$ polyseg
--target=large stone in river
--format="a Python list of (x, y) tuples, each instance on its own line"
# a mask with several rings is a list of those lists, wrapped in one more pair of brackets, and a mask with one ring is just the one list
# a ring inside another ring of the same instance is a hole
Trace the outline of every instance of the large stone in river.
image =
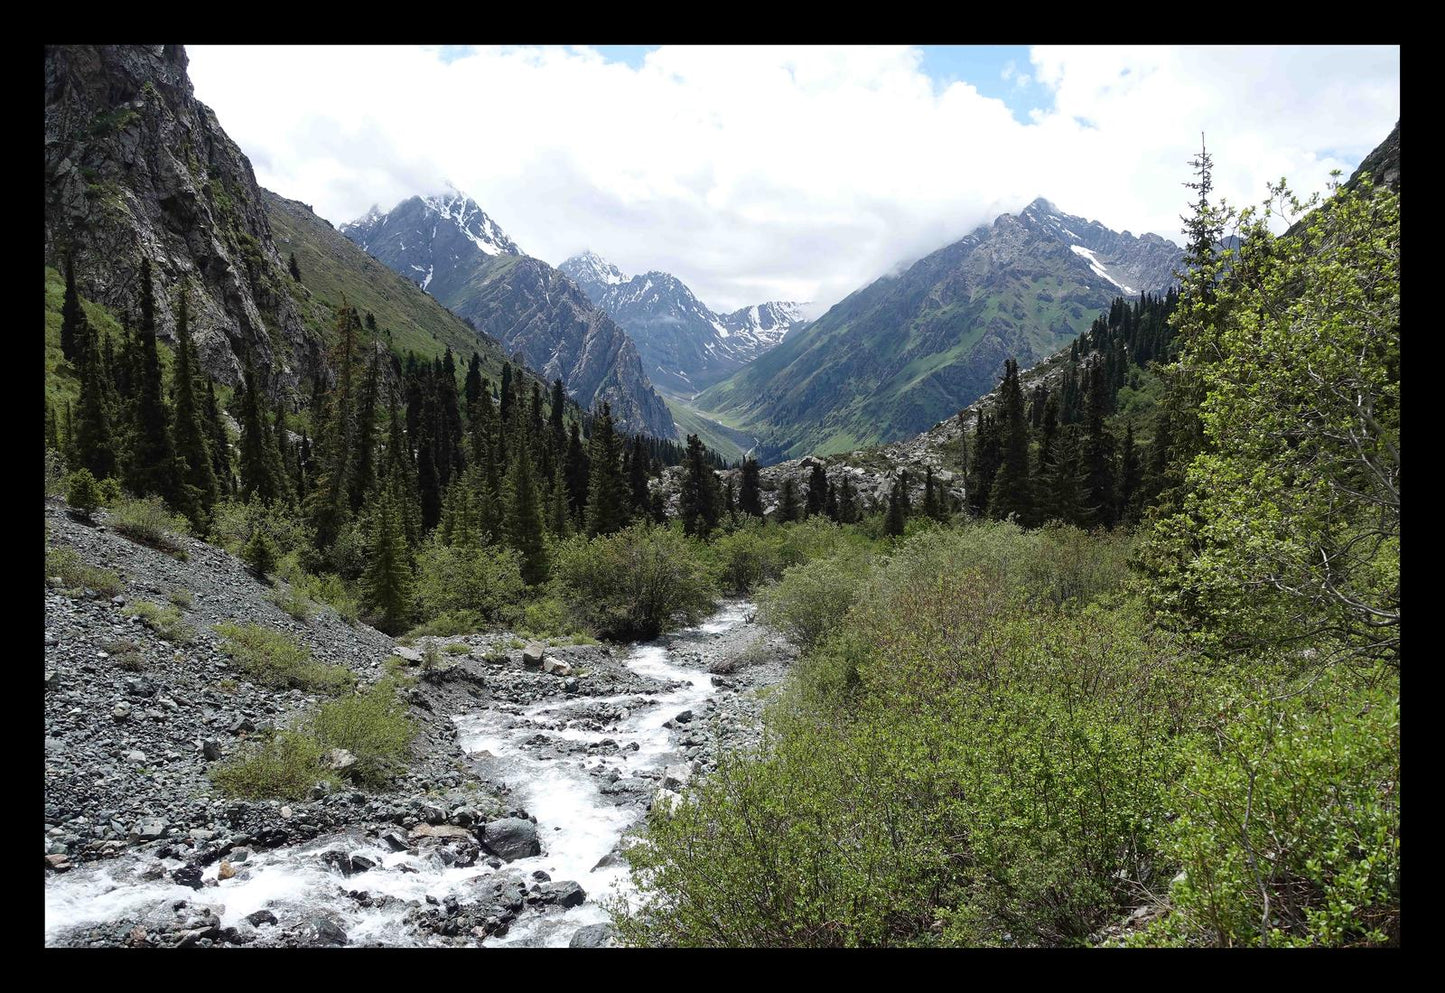
[(524, 647), (522, 655), (523, 665), (529, 668), (537, 668), (543, 666), (545, 651), (545, 645), (541, 642), (531, 642)]
[(614, 939), (611, 925), (604, 923), (599, 923), (580, 928), (573, 936), (569, 943), (569, 947), (578, 948), (588, 948), (615, 947), (616, 943)]
[[(422, 824), (417, 826), (410, 831), (410, 838), (432, 837), (441, 838), (470, 839), (474, 838), (472, 832), (460, 826), (444, 824)], [(388, 840), (390, 847), (396, 848), (394, 841)]]
[(535, 826), (531, 821), (520, 818), (502, 818), (488, 823), (484, 826), (481, 840), (490, 853), (507, 861), (539, 855), (541, 850)]

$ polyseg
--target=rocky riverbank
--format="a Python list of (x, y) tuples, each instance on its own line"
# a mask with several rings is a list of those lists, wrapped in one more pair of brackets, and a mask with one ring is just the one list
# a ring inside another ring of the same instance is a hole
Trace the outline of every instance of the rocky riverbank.
[[(615, 884), (622, 874), (616, 841), (660, 795), (715, 767), (719, 753), (755, 742), (761, 688), (780, 679), (792, 654), (786, 643), (750, 624), (745, 604), (724, 605), (725, 624), (695, 628), (641, 649), (578, 645), (527, 652), (509, 631), (444, 640), (470, 649), (429, 668), (420, 664), (428, 639), (408, 649), (362, 624), (350, 625), (322, 604), (304, 621), (286, 614), (232, 556), (199, 541), (185, 541), (185, 561), (70, 517), (62, 506), (46, 504), (47, 545), (73, 548), (85, 563), (119, 573), (123, 588), (113, 596), (67, 590), (47, 576), (45, 638), (47, 943), (62, 945), (185, 945), (470, 944), (506, 938), (520, 920), (576, 918), (568, 944), (606, 944), (608, 939), (596, 870)], [(317, 661), (346, 665), (365, 684), (382, 676), (388, 658), (406, 655), (417, 678), (406, 694), (418, 733), (407, 770), (384, 791), (318, 788), (302, 802), (240, 801), (218, 795), (206, 773), (247, 741), (294, 721), (319, 701), (313, 694), (253, 685), (238, 674), (212, 626), (232, 619), (282, 630), (310, 648)], [(578, 867), (564, 849), (595, 844), (590, 835), (576, 835), (571, 808), (549, 805), (535, 762), (567, 770), (566, 783), (590, 782), (567, 793), (595, 821), (599, 805), (611, 806), (609, 851), (601, 866)], [(141, 600), (176, 608), (186, 632), (151, 625), (128, 614)], [(507, 738), (505, 756), (478, 746), (478, 735)], [(538, 943), (558, 943), (556, 927), (539, 931)], [(566, 866), (576, 878), (564, 878), (542, 866)], [(668, 713), (671, 698), (698, 702)]]

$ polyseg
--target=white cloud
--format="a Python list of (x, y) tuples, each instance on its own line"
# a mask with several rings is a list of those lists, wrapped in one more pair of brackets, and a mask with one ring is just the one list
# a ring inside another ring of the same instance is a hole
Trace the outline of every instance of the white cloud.
[(262, 185), (306, 202), (337, 224), (450, 180), (472, 195), (526, 251), (553, 264), (588, 247), (630, 271), (673, 271), (718, 311), (776, 297), (832, 303), (905, 260), (918, 257), (1041, 195), (1068, 211), (1137, 233), (1151, 230), (1177, 240), (1191, 157), (1204, 130), (1216, 163), (1216, 189), (1234, 203), (1257, 201), (1269, 180), (1285, 175), (1298, 190), (1322, 189), (1331, 167), (1348, 171), (1387, 134), (1399, 115), (1399, 48), (1035, 48), (1029, 69), (1005, 67), (1004, 79), (1033, 79), (1054, 93), (1054, 105), (1023, 125), (1003, 105), (960, 80), (940, 89), (924, 72), (918, 51), (899, 47), (663, 47), (633, 69), (588, 49), (232, 48), (190, 48), (195, 90), (251, 159)]

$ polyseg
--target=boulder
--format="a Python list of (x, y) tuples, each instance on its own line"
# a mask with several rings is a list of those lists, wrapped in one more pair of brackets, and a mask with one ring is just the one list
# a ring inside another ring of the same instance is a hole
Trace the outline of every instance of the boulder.
[(529, 668), (537, 668), (543, 666), (545, 654), (545, 645), (541, 642), (531, 642), (524, 647), (522, 655), (523, 665)]
[(421, 653), (414, 649), (402, 646), (396, 646), (393, 650), (393, 654), (412, 664), (419, 664), (423, 661), (423, 657)]
[[(409, 835), (412, 839), (429, 837), (440, 838), (473, 839), (475, 835), (470, 831), (460, 826), (445, 824), (420, 824), (411, 830)], [(396, 832), (391, 832), (382, 838), (390, 846), (399, 851), (406, 847), (404, 843), (400, 848), (396, 848), (396, 844), (400, 839)]]
[(660, 785), (663, 790), (677, 792), (688, 783), (692, 775), (691, 766), (684, 764), (677, 764), (666, 767), (663, 774)]
[(232, 878), (236, 875), (236, 871), (233, 865), (230, 861), (223, 859), (220, 864), (218, 871), (218, 879), (223, 880)]
[(568, 663), (552, 658), (547, 658), (542, 661), (542, 668), (544, 672), (564, 677), (572, 675), (573, 669)]
[(616, 944), (611, 926), (605, 923), (601, 923), (586, 926), (575, 932), (569, 943), (569, 947), (576, 948), (594, 948), (615, 947)]
[(348, 750), (340, 748), (332, 748), (323, 759), (323, 764), (326, 768), (334, 771), (343, 772), (356, 764), (357, 760), (356, 756)]
[(168, 826), (168, 822), (164, 818), (156, 817), (146, 817), (139, 820), (132, 830), (134, 835), (143, 842), (157, 839), (163, 836)]
[(202, 754), (204, 759), (208, 761), (214, 761), (220, 759), (222, 754), (222, 750), (219, 741), (212, 739), (207, 739), (202, 742)]
[(546, 903), (555, 903), (560, 906), (567, 908), (578, 906), (586, 901), (586, 891), (574, 881), (563, 881), (543, 884), (540, 888), (541, 902)]
[(535, 824), (522, 818), (502, 818), (488, 823), (484, 826), (481, 839), (486, 849), (495, 856), (507, 861), (539, 855), (541, 851)]
[(253, 926), (258, 927), (262, 925), (276, 925), (278, 920), (275, 914), (269, 910), (263, 909), (254, 912), (246, 916), (245, 920)]

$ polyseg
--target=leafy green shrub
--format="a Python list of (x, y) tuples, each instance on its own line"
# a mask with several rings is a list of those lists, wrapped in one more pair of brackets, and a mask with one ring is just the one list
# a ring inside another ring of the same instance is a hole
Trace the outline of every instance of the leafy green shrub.
[(338, 748), (351, 752), (358, 761), (348, 772), (359, 781), (373, 785), (383, 784), (402, 760), (416, 731), (415, 725), (397, 696), (395, 684), (389, 679), (383, 679), (365, 692), (327, 702), (318, 709), (310, 725), (321, 748), (326, 751)]
[(307, 576), (302, 584), (308, 595), (314, 600), (325, 603), (333, 608), (346, 623), (354, 625), (359, 617), (359, 602), (357, 597), (340, 576), (334, 573), (329, 573), (318, 576)]
[(53, 448), (47, 447), (44, 454), (45, 464), (45, 493), (46, 497), (62, 496), (66, 490), (68, 479), (65, 458)]
[(99, 486), (93, 474), (87, 468), (81, 468), (70, 475), (66, 489), (66, 500), (70, 507), (85, 520), (91, 520), (95, 510), (102, 502)]
[(320, 781), (336, 781), (336, 777), (323, 768), (321, 760), (325, 750), (312, 735), (291, 731), (281, 731), (268, 741), (252, 743), (224, 762), (214, 766), (209, 775), (218, 789), (229, 795), (249, 799), (273, 798), (298, 800), (306, 798), (314, 785)]
[(319, 691), (332, 694), (341, 693), (351, 689), (356, 677), (344, 667), (314, 662), (308, 649), (280, 631), (253, 624), (222, 623), (215, 627), (224, 640), (223, 648), (245, 675), (254, 681), (269, 686)]
[(435, 637), (450, 637), (474, 633), (485, 629), (487, 625), (480, 615), (472, 611), (457, 611), (440, 614), (410, 630), (397, 641), (408, 643), (418, 638), (430, 636)]
[[(576, 618), (571, 615), (563, 601), (555, 595), (549, 595), (535, 600), (524, 607), (517, 627), (528, 637), (538, 639), (556, 638), (561, 639), (572, 639), (572, 643), (594, 643), (581, 629)], [(578, 637), (587, 640), (579, 642)]]
[(713, 591), (699, 543), (685, 538), (678, 530), (650, 525), (635, 525), (610, 535), (589, 540), (577, 536), (556, 547), (553, 572), (559, 591), (572, 614), (600, 636), (616, 639), (652, 638), (671, 627), (679, 614), (693, 624), (711, 604)]
[(711, 547), (723, 589), (735, 593), (749, 592), (764, 582), (777, 578), (783, 570), (783, 528), (758, 521), (750, 521), (729, 532), (716, 538)]
[(524, 596), (525, 588), (520, 569), (520, 559), (514, 551), (497, 546), (466, 546), (445, 544), (435, 535), (422, 548), (417, 557), (418, 573), (416, 596), (424, 618), (464, 612), (476, 615), (487, 625), (516, 619), (516, 605)]
[(471, 646), (464, 642), (453, 642), (445, 645), (444, 650), (447, 654), (454, 655), (465, 655), (471, 653)]
[(762, 589), (757, 596), (759, 620), (792, 638), (802, 649), (810, 648), (836, 628), (857, 598), (872, 566), (867, 557), (858, 553), (843, 553), (788, 568), (780, 581)]
[(124, 585), (119, 576), (111, 570), (87, 565), (74, 548), (62, 546), (47, 549), (45, 567), (46, 577), (59, 577), (64, 587), (72, 590), (89, 589), (104, 597), (112, 597), (122, 592)]
[(1183, 749), (1184, 774), (1170, 791), (1171, 807), (1180, 814), (1169, 829), (1167, 852), (1184, 871), (1168, 892), (1172, 911), (1134, 940), (1138, 943), (1280, 946), (1345, 946), (1398, 944), (1400, 923), (1399, 778), (1399, 687), (1386, 686), (1343, 694), (1297, 693), (1278, 699), (1259, 694), (1234, 706), (1213, 731), (1191, 740)]
[(143, 544), (184, 560), (186, 553), (179, 539), (190, 534), (190, 527), (185, 519), (171, 514), (159, 496), (151, 496), (143, 498), (121, 501), (109, 510), (109, 523), (113, 530)]
[(183, 610), (188, 610), (192, 608), (193, 604), (193, 599), (192, 595), (189, 591), (179, 588), (175, 588), (168, 592), (168, 599), (171, 604), (177, 608)]
[(181, 612), (174, 606), (163, 607), (150, 601), (136, 601), (125, 608), (124, 613), (129, 616), (138, 617), (144, 625), (150, 628), (160, 637), (175, 644), (189, 644), (195, 640), (195, 630), (184, 622)]
[(213, 542), (237, 557), (243, 557), (242, 552), (257, 531), (264, 531), (273, 544), (278, 557), (293, 553), (300, 555), (309, 551), (312, 540), (310, 526), (299, 516), (294, 516), (284, 505), (277, 503), (268, 505), (259, 501), (245, 502), (233, 498), (217, 503), (212, 511), (211, 534)]
[(295, 620), (304, 622), (308, 620), (314, 611), (314, 606), (306, 596), (289, 584), (285, 584), (282, 588), (276, 590), (270, 595), (270, 599), (281, 609)]

